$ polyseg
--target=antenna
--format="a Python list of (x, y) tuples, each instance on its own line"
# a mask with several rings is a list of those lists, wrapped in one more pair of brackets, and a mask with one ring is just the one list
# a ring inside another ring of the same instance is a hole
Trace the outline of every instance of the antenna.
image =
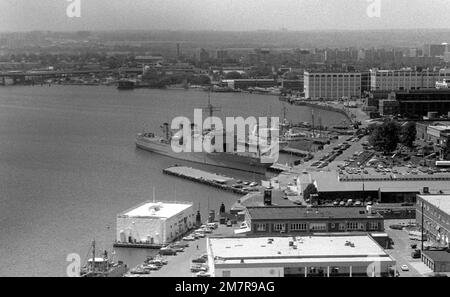
[(153, 185), (153, 203), (155, 203), (155, 188)]

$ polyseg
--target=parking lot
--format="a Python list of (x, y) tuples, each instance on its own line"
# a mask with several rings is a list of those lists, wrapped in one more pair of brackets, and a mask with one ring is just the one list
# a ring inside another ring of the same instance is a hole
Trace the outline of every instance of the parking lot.
[[(196, 273), (191, 272), (190, 268), (193, 265), (192, 260), (198, 258), (206, 253), (206, 238), (209, 236), (230, 236), (234, 234), (234, 230), (237, 226), (229, 227), (223, 225), (219, 225), (211, 234), (207, 234), (204, 238), (199, 238), (193, 241), (186, 241), (190, 245), (185, 248), (183, 252), (179, 252), (175, 255), (171, 256), (164, 256), (168, 260), (168, 264), (163, 266), (158, 270), (153, 271), (149, 274), (137, 275), (143, 277), (193, 277)], [(144, 262), (145, 258), (141, 260)]]

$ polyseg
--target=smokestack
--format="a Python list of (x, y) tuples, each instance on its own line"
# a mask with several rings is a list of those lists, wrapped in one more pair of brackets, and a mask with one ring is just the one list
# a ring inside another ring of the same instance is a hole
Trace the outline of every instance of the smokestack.
[(264, 205), (267, 206), (271, 206), (272, 204), (272, 188), (266, 188), (264, 191)]

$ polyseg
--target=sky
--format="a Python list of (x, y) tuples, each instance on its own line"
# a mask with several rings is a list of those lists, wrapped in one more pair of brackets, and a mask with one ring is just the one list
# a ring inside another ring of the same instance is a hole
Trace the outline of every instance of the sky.
[[(86, 30), (207, 30), (232, 31), (277, 30), (284, 28), (293, 31), (326, 30), (375, 30), (398, 29), (450, 29), (450, 0), (0, 0), (0, 31), (23, 31), (42, 30), (63, 31)], [(73, 1), (80, 1), (80, 17), (68, 18), (66, 11)], [(379, 17), (376, 8), (370, 16), (367, 12), (370, 5), (377, 8), (380, 3)]]

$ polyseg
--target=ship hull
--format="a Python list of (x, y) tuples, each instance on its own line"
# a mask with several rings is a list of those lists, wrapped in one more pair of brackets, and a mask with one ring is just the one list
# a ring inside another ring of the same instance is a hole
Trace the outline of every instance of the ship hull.
[(136, 147), (140, 149), (177, 159), (201, 164), (210, 165), (218, 167), (229, 168), (248, 172), (252, 172), (260, 174), (265, 174), (267, 170), (273, 163), (261, 163), (257, 158), (243, 155), (228, 153), (195, 153), (197, 152), (189, 153), (185, 152), (177, 153), (173, 152), (169, 144), (150, 141), (146, 141), (143, 139), (136, 139)]

